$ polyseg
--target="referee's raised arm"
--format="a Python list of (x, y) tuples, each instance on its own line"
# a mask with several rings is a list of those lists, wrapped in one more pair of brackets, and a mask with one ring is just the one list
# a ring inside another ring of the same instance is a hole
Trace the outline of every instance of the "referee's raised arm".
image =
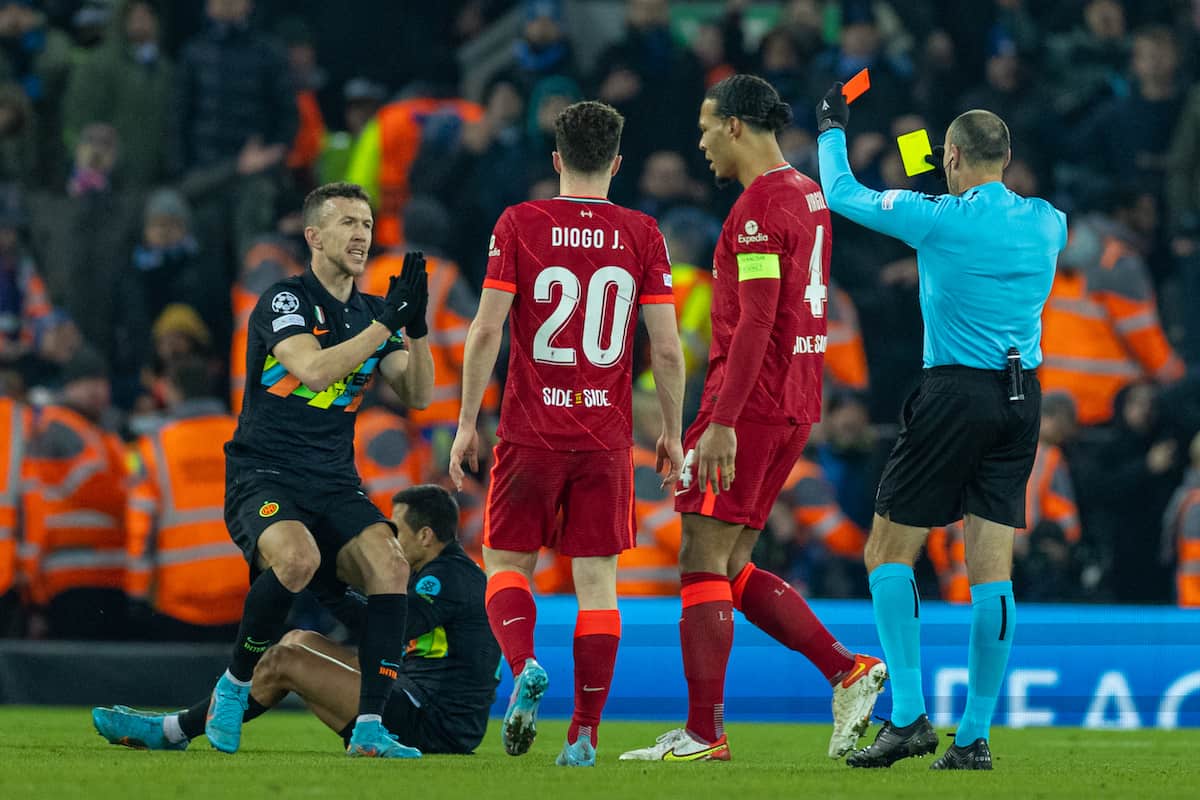
[(828, 208), (856, 223), (901, 240), (915, 248), (935, 225), (942, 206), (937, 197), (907, 190), (874, 191), (864, 186), (854, 177), (848, 159), (845, 126), (849, 111), (838, 82), (818, 107), (819, 178)]

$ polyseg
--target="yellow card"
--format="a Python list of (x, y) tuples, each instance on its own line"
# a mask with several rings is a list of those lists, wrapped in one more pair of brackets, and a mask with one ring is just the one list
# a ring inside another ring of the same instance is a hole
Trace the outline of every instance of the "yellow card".
[(933, 166), (925, 161), (925, 157), (932, 154), (932, 148), (926, 129), (922, 129), (896, 137), (906, 175), (910, 177), (934, 170)]

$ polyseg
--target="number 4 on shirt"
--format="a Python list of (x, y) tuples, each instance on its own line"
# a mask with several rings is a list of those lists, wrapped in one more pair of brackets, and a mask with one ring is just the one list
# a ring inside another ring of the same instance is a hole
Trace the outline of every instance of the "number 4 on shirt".
[(818, 225), (815, 232), (814, 243), (809, 262), (809, 282), (805, 289), (804, 299), (808, 304), (813, 318), (821, 318), (825, 316), (825, 307), (828, 297), (827, 287), (823, 281), (822, 260), (822, 253), (824, 241), (824, 225)]

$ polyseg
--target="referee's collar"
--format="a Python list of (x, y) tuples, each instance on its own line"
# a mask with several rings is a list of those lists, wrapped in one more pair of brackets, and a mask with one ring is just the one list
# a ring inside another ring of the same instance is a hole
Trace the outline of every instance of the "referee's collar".
[(1001, 180), (993, 180), (974, 186), (962, 193), (961, 197), (968, 199), (976, 193), (994, 193), (1009, 192), (1008, 188)]
[(352, 307), (359, 309), (365, 308), (365, 304), (359, 291), (356, 282), (352, 282), (352, 287), (350, 295), (344, 303), (333, 296), (319, 280), (310, 266), (301, 276), (301, 282), (310, 293), (317, 304), (331, 308)]

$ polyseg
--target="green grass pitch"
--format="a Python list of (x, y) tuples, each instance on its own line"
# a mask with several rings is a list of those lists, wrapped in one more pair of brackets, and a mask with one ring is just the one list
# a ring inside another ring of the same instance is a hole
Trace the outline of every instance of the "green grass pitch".
[(495, 721), (476, 756), (435, 756), (416, 761), (351, 761), (340, 752), (338, 739), (307, 714), (280, 710), (245, 727), (241, 752), (233, 756), (216, 753), (201, 739), (186, 752), (140, 752), (109, 745), (93, 731), (87, 709), (0, 707), (0, 798), (76, 799), (274, 798), (341, 797), (347, 800), (461, 798), (652, 800), (669, 797), (709, 800), (761, 798), (854, 798), (861, 800), (980, 798), (1200, 798), (1200, 730), (1117, 732), (1058, 729), (994, 730), (994, 773), (930, 773), (929, 758), (906, 760), (884, 771), (854, 771), (825, 757), (828, 728), (814, 725), (730, 724), (733, 761), (723, 764), (645, 764), (617, 762), (620, 751), (647, 744), (670, 726), (662, 723), (606, 722), (601, 729), (600, 764), (593, 770), (554, 768), (553, 763), (567, 728), (564, 721), (543, 721), (535, 748), (521, 759), (503, 754)]

